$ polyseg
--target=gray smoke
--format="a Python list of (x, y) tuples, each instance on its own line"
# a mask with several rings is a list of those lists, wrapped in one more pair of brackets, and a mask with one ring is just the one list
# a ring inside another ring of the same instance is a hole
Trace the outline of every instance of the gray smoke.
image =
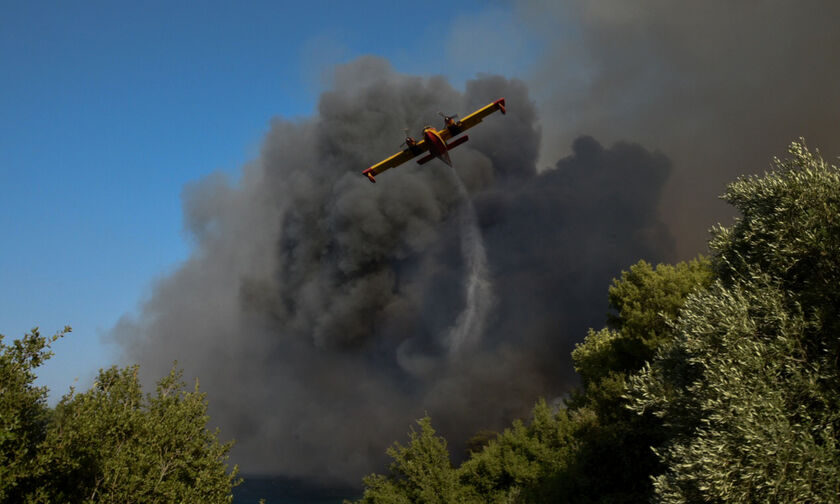
[(549, 162), (566, 152), (571, 140), (586, 132), (605, 142), (628, 140), (667, 152), (675, 168), (663, 195), (663, 217), (676, 237), (679, 258), (689, 258), (706, 249), (707, 229), (716, 222), (730, 222), (732, 208), (717, 200), (727, 183), (743, 173), (759, 173), (769, 168), (771, 156), (784, 154), (787, 144), (801, 136), (833, 159), (840, 151), (840, 31), (840, 2), (833, 0), (709, 0), (685, 2), (662, 0), (601, 0), (596, 2), (524, 0), (516, 2), (519, 25), (541, 38), (541, 61), (529, 82), (541, 106), (545, 138), (542, 158)]
[[(672, 260), (674, 244), (656, 209), (672, 165), (665, 156), (625, 142), (606, 148), (590, 137), (580, 137), (554, 169), (537, 173), (540, 133), (536, 109), (523, 82), (488, 75), (468, 82), (462, 93), (437, 76), (429, 79), (397, 74), (382, 59), (364, 58), (337, 69), (333, 88), (321, 96), (317, 115), (303, 121), (274, 120), (258, 159), (244, 167), (239, 182), (214, 174), (187, 187), (184, 192), (185, 227), (195, 243), (193, 254), (175, 272), (159, 281), (136, 317), (125, 316), (112, 332), (124, 345), (128, 361), (139, 362), (147, 380), (164, 374), (174, 360), (208, 392), (212, 422), (238, 441), (232, 456), (244, 471), (357, 481), (363, 473), (384, 469), (384, 449), (427, 411), (458, 454), (462, 442), (481, 428), (502, 429), (514, 417), (526, 415), (538, 396), (557, 397), (576, 384), (568, 355), (588, 327), (603, 324), (607, 285), (621, 270), (639, 259)], [(437, 160), (421, 167), (413, 163), (383, 173), (372, 186), (359, 172), (399, 148), (403, 126), (418, 132), (424, 124), (438, 124), (437, 111), (468, 113), (504, 95), (510, 112), (488, 117), (452, 155), (455, 172)]]
[[(530, 84), (487, 75), (467, 83), (463, 94), (438, 77), (427, 79), (397, 74), (382, 60), (367, 57), (337, 69), (333, 88), (321, 96), (317, 115), (303, 121), (274, 120), (258, 159), (244, 167), (238, 182), (214, 174), (184, 189), (184, 226), (194, 242), (194, 253), (175, 272), (159, 281), (136, 317), (125, 317), (112, 332), (124, 344), (127, 360), (140, 363), (147, 378), (162, 376), (175, 359), (208, 393), (213, 421), (238, 442), (233, 458), (247, 471), (357, 481), (361, 473), (384, 469), (384, 449), (427, 411), (457, 454), (459, 443), (479, 429), (504, 427), (513, 417), (526, 415), (537, 396), (558, 397), (576, 383), (568, 355), (587, 327), (603, 325), (607, 285), (620, 271), (641, 258), (653, 261), (691, 257), (704, 248), (707, 227), (730, 216), (714, 198), (735, 175), (764, 170), (771, 156), (801, 134), (830, 155), (840, 151), (840, 89), (837, 85), (840, 3), (828, 0), (675, 3), (661, 0), (597, 2), (518, 2), (518, 19), (546, 45)], [(467, 113), (503, 95), (508, 99), (508, 116), (491, 115), (452, 156), (457, 176), (437, 160), (421, 167), (411, 163), (383, 174), (373, 186), (358, 172), (397, 150), (405, 126), (416, 132), (425, 124), (440, 124), (435, 111)], [(460, 57), (485, 56), (485, 45), (463, 45)], [(470, 28), (470, 40), (481, 40), (480, 24)], [(667, 152), (666, 157), (627, 140)]]

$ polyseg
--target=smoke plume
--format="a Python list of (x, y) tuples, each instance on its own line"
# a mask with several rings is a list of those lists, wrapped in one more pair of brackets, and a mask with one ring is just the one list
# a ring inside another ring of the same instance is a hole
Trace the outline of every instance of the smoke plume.
[[(397, 75), (382, 59), (364, 58), (337, 69), (333, 87), (321, 96), (316, 116), (301, 121), (274, 120), (258, 159), (244, 167), (240, 181), (215, 174), (184, 188), (184, 225), (195, 246), (192, 255), (175, 272), (158, 282), (136, 317), (124, 317), (113, 332), (149, 378), (163, 375), (175, 359), (208, 392), (213, 422), (238, 441), (232, 457), (245, 471), (353, 481), (366, 472), (383, 469), (385, 447), (403, 435), (413, 420), (428, 412), (457, 455), (459, 443), (481, 428), (500, 428), (528, 412), (537, 396), (557, 397), (576, 384), (568, 353), (589, 327), (603, 325), (608, 282), (633, 262), (684, 259), (703, 250), (708, 226), (730, 216), (714, 198), (737, 174), (761, 171), (772, 155), (801, 134), (830, 154), (840, 151), (840, 89), (837, 85), (840, 3), (831, 1), (699, 2), (678, 5), (660, 0), (598, 2), (518, 2), (515, 8), (521, 24), (546, 46), (528, 83), (488, 75), (468, 82), (463, 93), (440, 79)], [(465, 114), (504, 95), (510, 113), (488, 117), (453, 154), (454, 171), (436, 160), (422, 167), (410, 163), (381, 175), (373, 186), (358, 172), (397, 150), (405, 126), (417, 133), (425, 124), (440, 124), (436, 111)], [(484, 57), (484, 44), (461, 45), (460, 58)], [(472, 24), (469, 40), (481, 40), (484, 23)]]
[[(422, 78), (397, 74), (382, 59), (364, 58), (337, 69), (333, 88), (321, 96), (317, 115), (302, 121), (274, 120), (258, 159), (244, 167), (239, 182), (215, 174), (185, 188), (184, 221), (195, 251), (174, 273), (159, 281), (136, 317), (125, 316), (113, 332), (148, 377), (161, 376), (176, 359), (188, 376), (197, 376), (209, 397), (212, 421), (238, 441), (232, 456), (244, 471), (352, 481), (369, 471), (384, 469), (384, 449), (413, 423), (427, 412), (458, 454), (458, 445), (481, 428), (503, 428), (514, 417), (526, 415), (538, 396), (556, 397), (576, 385), (568, 355), (588, 327), (603, 324), (607, 285), (621, 270), (641, 258), (653, 261), (673, 259), (674, 242), (656, 210), (672, 164), (665, 156), (625, 142), (605, 147), (589, 136), (575, 139), (571, 152), (550, 170), (537, 173), (540, 133), (536, 109), (523, 82), (489, 75), (468, 82), (462, 93), (440, 78)], [(437, 111), (467, 113), (504, 95), (509, 114), (493, 114), (471, 133), (471, 140), (452, 153), (454, 170), (436, 160), (420, 168), (414, 162), (384, 173), (373, 186), (359, 172), (399, 148), (404, 126), (418, 132), (424, 124), (438, 124)]]
[(630, 140), (667, 153), (675, 168), (663, 195), (662, 216), (676, 238), (679, 258), (689, 258), (706, 249), (707, 229), (716, 222), (730, 222), (732, 208), (717, 200), (727, 183), (743, 173), (760, 173), (769, 168), (772, 155), (783, 155), (788, 144), (801, 136), (833, 158), (840, 152), (840, 36), (836, 21), (840, 18), (840, 2), (829, 0), (784, 1), (780, 0), (673, 2), (666, 0), (604, 0), (599, 2), (524, 0), (517, 2), (518, 24), (540, 38), (542, 59), (529, 80), (533, 95), (539, 98), (546, 141), (542, 158), (549, 162), (566, 152), (571, 141), (582, 133), (592, 134), (603, 142)]

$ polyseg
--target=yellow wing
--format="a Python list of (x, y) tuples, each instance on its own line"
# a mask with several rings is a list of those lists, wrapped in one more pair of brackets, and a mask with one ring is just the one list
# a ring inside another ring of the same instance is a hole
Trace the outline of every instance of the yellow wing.
[(391, 156), (361, 172), (368, 177), (373, 182), (375, 182), (374, 176), (378, 175), (388, 169), (398, 166), (427, 151), (428, 147), (425, 140), (421, 140), (411, 147), (408, 147), (395, 155)]
[(487, 105), (449, 126), (437, 132), (445, 142), (451, 138), (482, 122), (483, 118), (498, 110), (504, 114), (506, 113), (504, 97)]

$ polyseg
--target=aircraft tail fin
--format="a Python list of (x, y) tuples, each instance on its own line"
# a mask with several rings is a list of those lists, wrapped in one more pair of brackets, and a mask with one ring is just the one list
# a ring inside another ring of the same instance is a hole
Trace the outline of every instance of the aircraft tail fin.
[(435, 158), (434, 154), (428, 154), (418, 160), (416, 164), (422, 165), (430, 161)]

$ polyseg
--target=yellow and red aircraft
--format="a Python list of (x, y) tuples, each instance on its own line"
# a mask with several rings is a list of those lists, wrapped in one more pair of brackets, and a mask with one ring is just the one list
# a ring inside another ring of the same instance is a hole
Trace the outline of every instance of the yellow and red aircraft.
[(451, 166), (451, 162), (448, 151), (468, 141), (468, 134), (447, 143), (451, 139), (481, 122), (483, 118), (498, 110), (505, 114), (505, 99), (501, 98), (459, 120), (454, 119), (458, 116), (444, 116), (445, 127), (439, 130), (427, 125), (423, 130), (423, 139), (417, 141), (408, 135), (405, 140), (406, 148), (400, 152), (370, 167), (362, 172), (371, 182), (375, 183), (374, 175), (378, 175), (386, 170), (400, 165), (425, 152), (430, 152), (416, 162), (421, 165), (437, 157)]

